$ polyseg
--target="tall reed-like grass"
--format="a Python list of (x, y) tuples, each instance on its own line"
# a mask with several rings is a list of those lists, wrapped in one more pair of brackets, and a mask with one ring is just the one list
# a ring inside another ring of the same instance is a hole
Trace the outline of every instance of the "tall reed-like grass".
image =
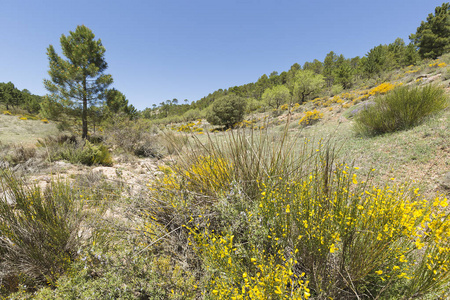
[[(0, 170), (0, 184), (3, 191), (0, 202), (0, 283), (5, 281), (25, 284), (31, 288), (49, 284), (53, 285), (58, 277), (68, 269), (75, 257), (79, 246), (79, 240), (77, 235), (83, 216), (81, 209), (81, 203), (68, 184), (60, 182), (53, 182), (48, 189), (42, 191), (37, 187), (28, 187), (22, 180), (15, 177), (10, 171)], [(14, 290), (14, 286), (2, 287), (2, 288)]]

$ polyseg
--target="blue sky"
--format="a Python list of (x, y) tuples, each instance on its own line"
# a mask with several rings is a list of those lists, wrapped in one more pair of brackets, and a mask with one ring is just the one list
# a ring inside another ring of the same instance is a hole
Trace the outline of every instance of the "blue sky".
[(408, 36), (444, 1), (424, 0), (385, 0), (371, 1), (355, 0), (331, 1), (241, 0), (237, 1), (201, 0), (115, 1), (83, 0), (71, 1), (43, 0), (37, 1), (5, 0), (1, 2), (0, 17), (0, 82), (12, 82), (20, 89), (27, 89), (38, 95), (46, 94), (42, 79), (47, 78), (48, 64), (46, 49), (51, 44), (60, 49), (59, 39), (82, 24), (90, 28), (106, 48), (106, 59), (109, 66), (107, 73), (112, 74), (115, 88), (123, 92), (134, 106), (141, 110), (168, 99), (197, 100), (218, 89), (254, 82), (263, 74), (286, 71), (295, 63), (303, 64), (316, 58), (322, 61), (329, 50), (347, 57), (362, 56), (376, 45), (392, 43), (398, 36), (408, 42)]

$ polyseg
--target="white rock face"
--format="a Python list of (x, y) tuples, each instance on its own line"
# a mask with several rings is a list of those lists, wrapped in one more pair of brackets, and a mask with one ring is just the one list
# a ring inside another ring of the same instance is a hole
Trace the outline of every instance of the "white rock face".
[(16, 204), (16, 200), (14, 195), (8, 191), (0, 193), (0, 200), (2, 201), (6, 201), (7, 204), (12, 205)]

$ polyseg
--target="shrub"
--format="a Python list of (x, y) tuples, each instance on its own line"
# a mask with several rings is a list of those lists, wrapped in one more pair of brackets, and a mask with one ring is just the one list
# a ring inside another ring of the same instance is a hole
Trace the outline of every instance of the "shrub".
[(156, 136), (157, 128), (146, 120), (136, 120), (138, 121), (131, 120), (125, 116), (120, 118), (121, 117), (114, 118), (104, 131), (104, 135), (105, 143), (110, 146), (117, 147), (123, 151), (134, 154), (138, 156), (149, 157), (161, 157), (161, 147)]
[(36, 154), (36, 149), (35, 147), (19, 145), (15, 145), (11, 146), (7, 146), (3, 149), (7, 153), (3, 154), (4, 158), (8, 163), (12, 165), (16, 165), (20, 163), (23, 163), (31, 159), (36, 157), (37, 153)]
[(89, 166), (98, 164), (108, 166), (112, 166), (112, 158), (110, 153), (108, 149), (104, 145), (100, 144), (95, 145), (86, 140), (84, 145), (80, 153), (79, 158), (74, 161), (74, 163), (80, 162), (81, 163)]
[[(80, 209), (81, 205), (69, 185), (61, 182), (52, 182), (49, 188), (44, 193), (37, 187), (30, 188), (8, 171), (2, 170), (0, 174), (0, 183), (4, 192), (0, 198), (0, 258), (0, 283), (7, 277), (11, 283), (13, 277), (16, 284), (25, 284), (31, 288), (46, 285), (54, 285), (57, 278), (67, 270), (74, 259), (79, 246), (77, 235), (83, 215)], [(5, 289), (13, 289), (16, 287), (11, 285)]]
[(321, 113), (315, 109), (312, 111), (307, 111), (305, 112), (303, 117), (299, 120), (298, 124), (304, 126), (311, 125), (315, 123), (320, 120), (323, 116), (323, 113)]
[(97, 164), (101, 165), (110, 166), (113, 164), (111, 154), (106, 146), (100, 143), (94, 144), (86, 140), (80, 140), (74, 136), (66, 135), (62, 135), (52, 138), (51, 136), (39, 141), (40, 146), (46, 147), (50, 161), (66, 160), (74, 164), (81, 163), (89, 166)]
[(331, 96), (334, 96), (340, 94), (343, 90), (343, 88), (341, 84), (336, 84), (331, 87)]
[(428, 85), (422, 88), (405, 86), (397, 88), (383, 97), (379, 97), (375, 99), (375, 104), (367, 107), (356, 115), (355, 120), (355, 129), (358, 133), (368, 135), (374, 135), (408, 129), (422, 123), (425, 119), (448, 106), (448, 100), (442, 88), (432, 85)]
[(151, 300), (170, 299), (176, 300), (185, 299), (196, 299), (195, 277), (185, 271), (168, 257), (162, 256), (150, 256), (145, 254), (129, 259), (136, 253), (131, 251), (118, 250), (119, 254), (113, 255), (96, 251), (81, 253), (82, 259), (76, 262), (66, 276), (61, 277), (57, 283), (58, 289), (44, 288), (34, 295), (33, 299), (147, 299)]
[(213, 104), (210, 111), (207, 117), (207, 121), (213, 125), (223, 125), (227, 128), (231, 128), (236, 124), (242, 121), (244, 117), (246, 107), (246, 103), (244, 99), (234, 94), (230, 94), (217, 99)]
[(169, 155), (175, 154), (179, 154), (187, 142), (188, 140), (188, 136), (184, 134), (174, 133), (175, 132), (168, 130), (170, 131), (165, 131), (160, 134), (160, 142), (161, 144), (166, 150)]

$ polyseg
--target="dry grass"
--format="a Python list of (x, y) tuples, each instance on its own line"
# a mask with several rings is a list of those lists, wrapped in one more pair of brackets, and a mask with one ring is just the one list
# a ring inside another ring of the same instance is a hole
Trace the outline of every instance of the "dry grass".
[(49, 123), (45, 123), (39, 120), (22, 120), (17, 116), (12, 116), (0, 114), (0, 141), (4, 144), (15, 144), (34, 145), (37, 141), (37, 139), (45, 137), (50, 135), (54, 135), (58, 133), (58, 129), (57, 129), (55, 124), (51, 122)]

